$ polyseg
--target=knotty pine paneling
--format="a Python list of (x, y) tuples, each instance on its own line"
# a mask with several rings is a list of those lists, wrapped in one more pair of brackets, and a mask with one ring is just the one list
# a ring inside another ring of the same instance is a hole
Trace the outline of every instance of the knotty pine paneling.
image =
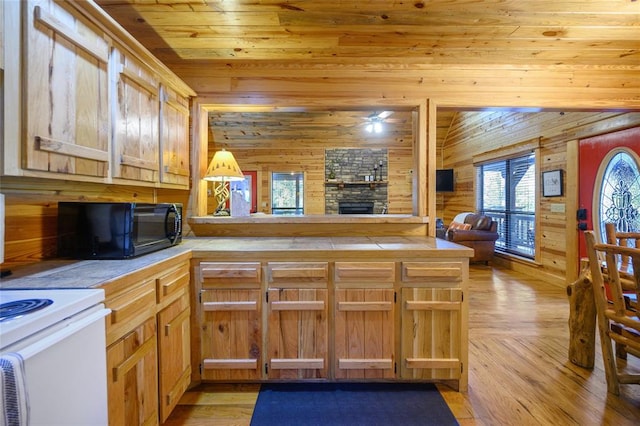
[[(242, 171), (258, 171), (258, 211), (268, 214), (271, 213), (270, 177), (272, 172), (303, 172), (305, 176), (305, 214), (325, 214), (325, 170), (324, 165), (325, 149), (321, 145), (316, 148), (303, 148), (299, 149), (292, 145), (281, 149), (233, 149), (233, 153)], [(388, 167), (389, 185), (389, 213), (411, 214), (412, 208), (412, 177), (410, 172), (413, 162), (412, 149), (388, 149)], [(216, 203), (213, 196), (209, 196), (207, 200), (207, 213), (211, 214), (215, 210)], [(216, 148), (209, 148), (210, 156)], [(364, 186), (362, 190), (370, 191), (369, 187)]]
[[(539, 220), (536, 232), (536, 240), (540, 250), (535, 264), (505, 261), (510, 266), (531, 274), (539, 274), (559, 283), (570, 282), (575, 279), (578, 264), (577, 253), (577, 237), (575, 215), (578, 200), (571, 196), (572, 188), (568, 187), (568, 182), (575, 182), (577, 178), (566, 173), (577, 169), (577, 158), (571, 156), (567, 146), (578, 139), (640, 124), (640, 113), (598, 112), (549, 112), (533, 113), (484, 111), (459, 113), (454, 118), (443, 146), (441, 159), (443, 167), (455, 169), (455, 193), (442, 195), (442, 216), (446, 225), (460, 212), (476, 210), (475, 169), (473, 165), (473, 156), (508, 147), (517, 143), (539, 137), (541, 141), (540, 158), (540, 172), (558, 169), (564, 170), (564, 195), (560, 197), (539, 197)], [(564, 212), (551, 211), (553, 206), (564, 207)]]

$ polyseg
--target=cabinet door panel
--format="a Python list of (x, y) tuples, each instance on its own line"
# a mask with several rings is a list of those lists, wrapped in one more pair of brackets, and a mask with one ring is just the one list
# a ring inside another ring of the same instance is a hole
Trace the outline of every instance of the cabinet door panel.
[(269, 365), (268, 374), (269, 379), (302, 379), (327, 378), (328, 364), (327, 289), (269, 289), (268, 336)]
[(394, 289), (335, 289), (336, 306), (335, 313), (335, 379), (389, 379), (394, 377)]
[(254, 380), (262, 377), (261, 371), (262, 357), (261, 348), (262, 338), (260, 290), (254, 289), (224, 290), (202, 290), (202, 313), (203, 317), (202, 332), (202, 380)]
[(190, 322), (189, 295), (185, 292), (183, 296), (172, 303), (158, 314), (158, 340), (160, 372), (159, 376), (160, 398), (160, 415), (161, 423), (165, 421), (190, 383), (191, 368), (190, 361)]
[(166, 86), (161, 86), (160, 134), (161, 154), (161, 183), (176, 184), (188, 188), (190, 172), (189, 167), (189, 100)]
[(156, 324), (154, 317), (149, 319), (122, 338), (107, 348), (107, 355), (109, 424), (114, 426), (127, 425), (145, 425), (158, 423), (157, 351)]
[(149, 69), (143, 66), (121, 49), (115, 48), (112, 54), (113, 67), (116, 81), (116, 104), (114, 122), (114, 177), (146, 182), (159, 182), (159, 133), (158, 129), (159, 103), (158, 93), (159, 89), (159, 84)]
[(401, 376), (406, 379), (460, 379), (462, 363), (461, 359), (462, 343), (461, 329), (462, 289), (402, 288), (402, 355)]
[(108, 43), (103, 33), (85, 19), (67, 9), (61, 4), (51, 1), (31, 2), (25, 14), (27, 34), (25, 52), (27, 76), (24, 80), (24, 100), (27, 112), (25, 116), (26, 132), (23, 167), (30, 170), (97, 177), (108, 177)]

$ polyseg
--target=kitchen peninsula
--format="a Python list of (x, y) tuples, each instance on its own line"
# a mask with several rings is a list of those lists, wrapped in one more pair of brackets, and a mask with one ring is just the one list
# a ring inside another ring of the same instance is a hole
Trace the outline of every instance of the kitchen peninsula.
[[(0, 288), (72, 288), (93, 287), (105, 289), (107, 307), (113, 310), (107, 324), (107, 358), (110, 371), (119, 372), (109, 383), (110, 416), (118, 422), (117, 413), (123, 412), (125, 394), (144, 394), (144, 400), (160, 400), (160, 413), (147, 413), (144, 417), (166, 419), (188, 385), (200, 382), (256, 382), (276, 380), (317, 381), (423, 381), (444, 383), (462, 392), (468, 388), (468, 262), (474, 251), (441, 239), (422, 236), (365, 236), (291, 237), (209, 237), (185, 238), (182, 244), (130, 260), (46, 261), (15, 273), (13, 278), (1, 280)], [(127, 389), (128, 384), (117, 377), (144, 373), (145, 380), (135, 382), (139, 389)], [(241, 222), (241, 217), (212, 220)], [(419, 224), (419, 219), (410, 217), (407, 221)]]

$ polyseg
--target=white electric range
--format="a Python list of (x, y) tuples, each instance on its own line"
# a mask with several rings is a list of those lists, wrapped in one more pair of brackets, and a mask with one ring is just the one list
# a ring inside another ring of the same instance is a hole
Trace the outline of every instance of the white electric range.
[(104, 291), (100, 289), (0, 289), (0, 359), (4, 381), (9, 376), (15, 383), (2, 383), (6, 397), (14, 397), (16, 405), (4, 404), (3, 409), (17, 410), (22, 419), (28, 418), (30, 425), (61, 424), (80, 424), (107, 425), (107, 413), (106, 354), (105, 317), (111, 312), (102, 305), (104, 298)]

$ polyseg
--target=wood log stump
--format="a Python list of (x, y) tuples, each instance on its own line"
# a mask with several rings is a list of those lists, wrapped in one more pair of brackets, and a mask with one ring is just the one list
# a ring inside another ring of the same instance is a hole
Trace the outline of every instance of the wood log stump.
[(570, 314), (568, 323), (570, 332), (569, 351), (569, 360), (576, 365), (590, 369), (594, 368), (595, 352), (596, 318), (596, 309), (590, 272), (588, 264), (583, 262), (581, 273), (575, 282), (567, 286), (567, 293), (570, 299)]

